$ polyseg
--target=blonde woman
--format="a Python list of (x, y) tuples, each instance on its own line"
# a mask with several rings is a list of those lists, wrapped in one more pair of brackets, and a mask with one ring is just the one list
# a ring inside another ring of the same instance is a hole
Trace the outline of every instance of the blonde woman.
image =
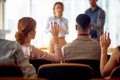
[(29, 17), (24, 17), (20, 19), (18, 23), (18, 30), (15, 35), (16, 41), (20, 44), (25, 55), (30, 58), (44, 59), (47, 60), (54, 62), (60, 62), (62, 57), (61, 49), (58, 42), (58, 32), (59, 26), (55, 23), (51, 23), (52, 27), (51, 25), (51, 34), (53, 35), (53, 39), (55, 44), (54, 45), (55, 54), (50, 54), (47, 52), (41, 50), (37, 48), (33, 45), (31, 45), (31, 40), (35, 38), (36, 32), (36, 22), (33, 18)]

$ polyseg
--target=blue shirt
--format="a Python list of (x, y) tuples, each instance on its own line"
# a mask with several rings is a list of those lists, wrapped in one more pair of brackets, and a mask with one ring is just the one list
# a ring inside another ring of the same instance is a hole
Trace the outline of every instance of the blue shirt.
[(91, 18), (91, 22), (95, 24), (97, 24), (97, 20), (98, 14), (100, 8), (97, 6), (96, 7), (96, 8), (93, 12), (90, 7), (86, 12), (90, 17)]

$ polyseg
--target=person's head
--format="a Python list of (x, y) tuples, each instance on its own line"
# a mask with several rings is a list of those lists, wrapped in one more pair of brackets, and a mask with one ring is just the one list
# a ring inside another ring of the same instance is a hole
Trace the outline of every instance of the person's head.
[(88, 32), (91, 27), (91, 23), (90, 25), (91, 20), (89, 16), (86, 14), (79, 14), (76, 18), (76, 30), (79, 32)]
[(56, 2), (53, 7), (53, 10), (55, 17), (61, 17), (62, 15), (64, 10), (64, 6), (62, 2)]
[(33, 18), (29, 17), (25, 17), (21, 18), (18, 22), (18, 28), (17, 26), (18, 30), (15, 35), (16, 40), (20, 45), (21, 43), (21, 45), (25, 43), (26, 39), (34, 39), (36, 32), (35, 28), (36, 30), (36, 22)]
[(97, 3), (98, 0), (89, 0), (91, 7), (95, 7)]

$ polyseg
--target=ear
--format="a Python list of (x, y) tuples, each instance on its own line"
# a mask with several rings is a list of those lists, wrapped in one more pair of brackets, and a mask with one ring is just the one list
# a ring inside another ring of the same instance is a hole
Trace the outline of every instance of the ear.
[(78, 29), (78, 25), (76, 23), (75, 28), (77, 31)]
[(91, 22), (88, 27), (90, 30), (92, 26)]

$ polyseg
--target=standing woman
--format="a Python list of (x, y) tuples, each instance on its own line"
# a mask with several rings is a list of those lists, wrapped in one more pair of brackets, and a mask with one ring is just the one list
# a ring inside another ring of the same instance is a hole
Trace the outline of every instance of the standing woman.
[[(50, 28), (52, 22), (56, 22), (59, 26), (59, 33), (58, 38), (59, 44), (61, 47), (66, 44), (66, 42), (65, 38), (66, 34), (70, 33), (69, 32), (68, 27), (68, 20), (61, 15), (63, 15), (64, 7), (63, 3), (61, 2), (56, 2), (53, 7), (54, 16), (53, 17), (49, 17), (48, 22), (47, 20), (46, 33), (51, 33)], [(49, 44), (49, 52), (51, 53), (55, 53), (54, 48), (54, 43), (53, 38), (52, 36)]]

